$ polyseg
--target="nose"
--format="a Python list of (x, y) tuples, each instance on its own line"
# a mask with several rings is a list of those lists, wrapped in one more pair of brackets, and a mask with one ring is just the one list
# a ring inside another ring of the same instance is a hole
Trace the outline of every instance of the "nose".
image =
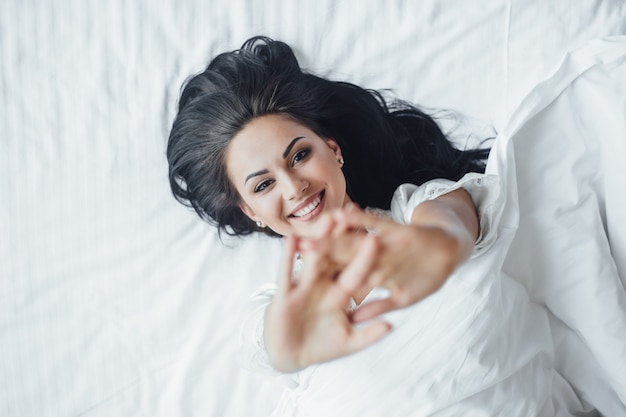
[(304, 179), (296, 176), (291, 175), (287, 175), (283, 180), (283, 194), (286, 200), (296, 200), (302, 197), (309, 186), (309, 182)]

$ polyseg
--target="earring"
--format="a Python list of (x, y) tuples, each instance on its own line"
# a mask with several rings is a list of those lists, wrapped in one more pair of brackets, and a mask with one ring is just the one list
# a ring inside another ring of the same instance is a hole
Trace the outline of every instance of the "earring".
[(257, 226), (257, 227), (262, 228), (264, 227), (263, 223), (261, 221), (257, 221), (255, 222)]
[(343, 157), (340, 157), (338, 161), (339, 161), (340, 165), (342, 166), (344, 165), (344, 161)]

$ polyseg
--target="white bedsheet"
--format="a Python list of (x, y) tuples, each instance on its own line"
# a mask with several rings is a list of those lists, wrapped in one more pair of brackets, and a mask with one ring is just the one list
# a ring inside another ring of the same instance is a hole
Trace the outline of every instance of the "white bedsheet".
[[(452, 108), (501, 130), (521, 99), (557, 65), (566, 51), (596, 37), (626, 33), (626, 8), (621, 0), (586, 1), (552, 0), (453, 0), (399, 1), (321, 0), (312, 2), (233, 0), (144, 1), (4, 0), (0, 6), (0, 415), (9, 417), (94, 416), (268, 416), (278, 400), (280, 389), (238, 367), (237, 341), (242, 303), (258, 284), (273, 280), (281, 242), (253, 238), (231, 249), (219, 244), (215, 232), (174, 201), (168, 189), (164, 148), (180, 85), (189, 74), (199, 71), (213, 54), (238, 47), (247, 37), (262, 33), (292, 43), (307, 69), (375, 88), (392, 88), (400, 96), (431, 107)], [(624, 213), (610, 210), (614, 196), (606, 199), (606, 225), (624, 225)], [(624, 183), (617, 164), (608, 178), (616, 187)], [(612, 248), (624, 253), (624, 238), (610, 234)]]

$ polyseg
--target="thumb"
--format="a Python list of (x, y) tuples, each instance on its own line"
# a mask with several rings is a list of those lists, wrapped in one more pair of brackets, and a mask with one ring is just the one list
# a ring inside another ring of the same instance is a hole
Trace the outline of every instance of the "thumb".
[(362, 328), (354, 330), (346, 345), (350, 353), (359, 351), (375, 343), (381, 339), (387, 334), (389, 333), (392, 328), (390, 323), (382, 321), (377, 321)]

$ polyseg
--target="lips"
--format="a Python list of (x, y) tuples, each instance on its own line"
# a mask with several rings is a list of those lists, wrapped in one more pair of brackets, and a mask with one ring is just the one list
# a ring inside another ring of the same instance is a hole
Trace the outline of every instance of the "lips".
[(325, 192), (323, 191), (318, 194), (318, 195), (298, 206), (292, 213), (289, 217), (296, 218), (304, 218), (309, 215), (317, 209), (320, 205), (323, 199)]

